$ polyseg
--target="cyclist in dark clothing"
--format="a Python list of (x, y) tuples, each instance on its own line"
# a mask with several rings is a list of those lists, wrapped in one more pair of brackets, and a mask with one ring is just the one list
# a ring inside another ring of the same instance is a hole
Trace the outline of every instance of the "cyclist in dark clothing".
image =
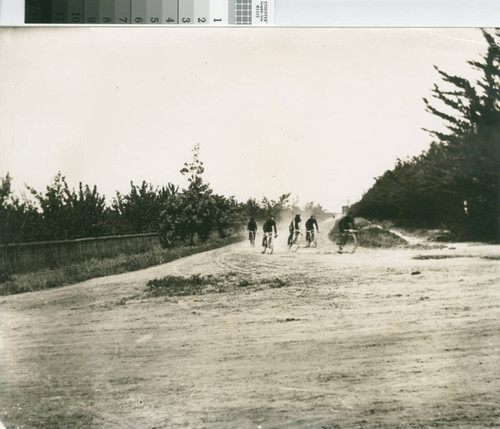
[(305, 224), (306, 230), (307, 231), (313, 230), (315, 225), (317, 231), (319, 232), (319, 229), (317, 221), (314, 215), (310, 215), (312, 216), (307, 220)]
[(272, 233), (274, 229), (275, 236), (277, 233), (277, 229), (275, 220), (274, 216), (270, 216), (270, 218), (264, 223), (263, 228), (263, 232), (266, 233)]
[(349, 211), (344, 217), (339, 220), (338, 226), (340, 235), (338, 243), (339, 247), (339, 253), (343, 253), (343, 246), (346, 244), (347, 238), (346, 230), (356, 230), (354, 219)]
[(274, 232), (274, 238), (278, 237), (277, 236), (277, 230), (276, 223), (274, 218), (275, 217), (271, 215), (268, 220), (264, 223), (263, 228), (264, 235), (263, 236), (262, 245), (264, 249), (261, 253), (265, 253), (267, 248), (269, 247), (272, 254), (273, 248), (272, 242), (273, 230)]
[(289, 229), (290, 235), (289, 233), (288, 241), (288, 245), (290, 248), (300, 233), (300, 228), (301, 218), (300, 214), (297, 214), (294, 218), (290, 224)]
[(254, 243), (257, 229), (257, 225), (253, 217), (252, 217), (248, 223), (247, 228), (247, 229), (249, 236), (250, 243), (253, 245)]
[(257, 229), (257, 225), (253, 217), (252, 217), (248, 223), (247, 228), (248, 231), (256, 231)]
[(339, 228), (339, 232), (342, 233), (349, 229), (355, 229), (355, 224), (354, 219), (350, 213), (347, 213), (339, 222), (338, 226)]
[(314, 215), (311, 215), (309, 219), (305, 222), (306, 234), (307, 246), (309, 247), (311, 242), (313, 239), (315, 232), (315, 228), (317, 233), (319, 233), (319, 227), (316, 219)]

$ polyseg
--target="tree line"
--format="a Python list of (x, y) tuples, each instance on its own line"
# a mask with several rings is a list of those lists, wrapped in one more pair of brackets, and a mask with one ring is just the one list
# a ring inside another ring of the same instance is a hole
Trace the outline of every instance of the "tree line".
[[(266, 197), (259, 201), (253, 197), (242, 203), (231, 197), (216, 194), (203, 179), (204, 166), (199, 154), (199, 145), (193, 149), (193, 159), (179, 171), (188, 178), (188, 187), (182, 190), (172, 183), (159, 187), (143, 181), (139, 186), (131, 181), (129, 193), (125, 194), (117, 192), (111, 203), (107, 205), (105, 196), (99, 193), (96, 186), (85, 185), (80, 182), (77, 190), (69, 187), (64, 175), (59, 172), (42, 193), (27, 185), (27, 192), (21, 198), (13, 194), (10, 175), (0, 178), (0, 244), (71, 239), (88, 237), (148, 233), (158, 233), (163, 246), (168, 247), (183, 243), (194, 244), (195, 240), (205, 242), (213, 232), (222, 238), (246, 226), (249, 216), (262, 221), (272, 213), (278, 218), (300, 210), (296, 203), (290, 203), (290, 194), (283, 194), (276, 201)], [(311, 202), (306, 204), (305, 210), (319, 215), (326, 213), (320, 205)]]
[(435, 67), (442, 79), (441, 86), (435, 85), (432, 91), (433, 101), (424, 98), (426, 110), (441, 119), (447, 127), (445, 132), (427, 130), (434, 138), (429, 149), (420, 155), (406, 160), (398, 160), (394, 168), (385, 172), (352, 208), (356, 215), (379, 220), (392, 220), (402, 225), (446, 228), (462, 239), (476, 239), (499, 242), (500, 184), (500, 51), (499, 46), (500, 32), (490, 33), (482, 31), (489, 47), (481, 61), (468, 61), (469, 65), (479, 73), (479, 80), (473, 81), (450, 74)]

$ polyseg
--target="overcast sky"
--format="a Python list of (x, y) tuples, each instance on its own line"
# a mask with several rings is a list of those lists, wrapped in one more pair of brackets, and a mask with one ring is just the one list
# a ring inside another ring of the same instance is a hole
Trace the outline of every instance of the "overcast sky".
[(426, 111), (421, 97), (429, 97), (432, 86), (440, 80), (432, 65), (461, 76), (472, 76), (467, 60), (478, 59), (488, 49), (479, 29), (457, 29), (181, 28), (32, 28), (0, 29), (0, 176), (10, 173), (17, 194), (28, 184), (41, 191), (60, 170), (73, 188), (80, 182), (95, 186), (111, 200), (117, 190), (127, 193), (131, 179), (137, 184), (144, 180), (160, 186), (169, 182), (185, 184), (179, 171), (190, 158), (193, 146), (199, 142), (206, 169), (205, 177), (216, 192), (242, 200), (267, 196), (274, 199), (288, 191), (303, 204), (311, 200), (337, 212), (343, 203), (357, 201), (387, 169), (391, 169), (397, 158), (417, 155), (427, 149), (432, 139), (421, 128), (440, 128), (440, 122)]

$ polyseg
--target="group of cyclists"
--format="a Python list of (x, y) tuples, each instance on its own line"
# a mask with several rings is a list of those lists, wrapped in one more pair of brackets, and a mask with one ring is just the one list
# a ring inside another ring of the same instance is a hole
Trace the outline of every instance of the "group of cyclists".
[[(355, 225), (353, 216), (348, 212), (338, 223), (339, 231), (339, 253), (343, 253), (344, 247), (351, 236), (355, 241), (357, 247), (357, 241), (355, 233)], [(263, 253), (267, 252), (272, 253), (274, 248), (273, 243), (274, 239), (277, 238), (277, 227), (275, 217), (271, 214), (263, 225), (263, 236), (262, 241)], [(301, 215), (296, 213), (289, 226), (289, 234), (287, 242), (289, 250), (296, 251), (298, 248), (298, 239), (301, 234)], [(311, 215), (305, 223), (306, 237), (306, 247), (316, 247), (317, 243), (317, 234), (319, 234), (319, 226), (315, 216)], [(257, 229), (257, 224), (254, 218), (251, 218), (247, 225), (247, 229), (249, 236), (250, 243), (255, 246), (255, 240)]]

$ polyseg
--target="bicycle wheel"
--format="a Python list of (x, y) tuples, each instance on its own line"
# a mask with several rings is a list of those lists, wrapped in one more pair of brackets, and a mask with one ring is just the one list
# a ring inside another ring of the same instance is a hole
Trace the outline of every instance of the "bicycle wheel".
[(268, 247), (270, 250), (270, 252), (268, 253), (272, 254), (273, 253), (274, 245), (274, 239), (270, 235), (268, 242)]
[(315, 232), (312, 232), (311, 235), (311, 246), (316, 248), (317, 246), (317, 236)]
[(311, 233), (310, 231), (306, 231), (306, 235), (305, 238), (307, 245), (307, 247), (310, 247), (312, 239), (311, 241)]
[(357, 238), (355, 234), (347, 234), (347, 235), (344, 240), (346, 240), (345, 241), (342, 247), (342, 253), (350, 253), (350, 254), (354, 253), (358, 245)]

